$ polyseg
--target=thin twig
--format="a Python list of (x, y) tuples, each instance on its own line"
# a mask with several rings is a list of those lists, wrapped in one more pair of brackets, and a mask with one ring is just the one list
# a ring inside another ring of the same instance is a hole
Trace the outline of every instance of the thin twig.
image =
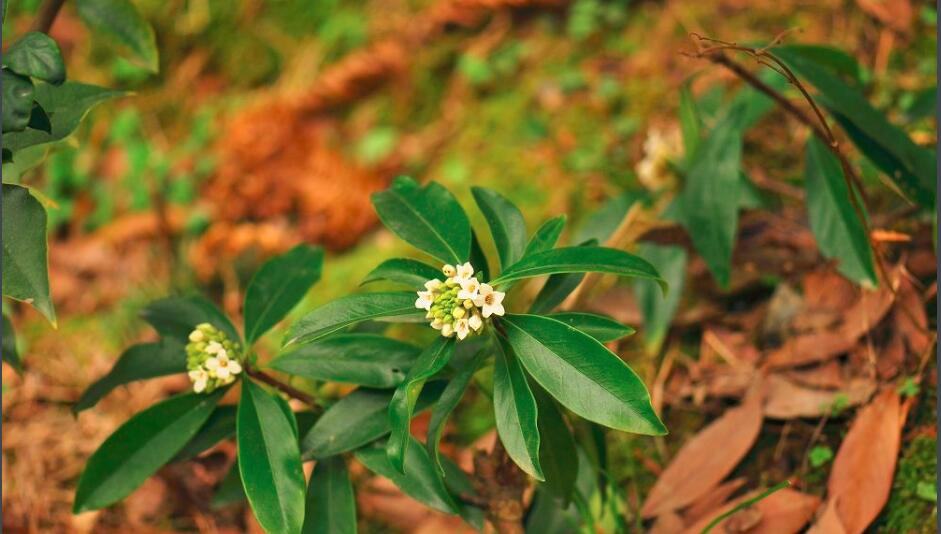
[(277, 389), (281, 391), (289, 396), (313, 407), (318, 407), (318, 402), (314, 397), (259, 370), (250, 367), (246, 369), (246, 373), (253, 378)]
[[(48, 33), (52, 26), (65, 1), (66, 0), (46, 0), (41, 7), (36, 19), (33, 24), (32, 31)], [(2, 0), (8, 2), (11, 0)]]

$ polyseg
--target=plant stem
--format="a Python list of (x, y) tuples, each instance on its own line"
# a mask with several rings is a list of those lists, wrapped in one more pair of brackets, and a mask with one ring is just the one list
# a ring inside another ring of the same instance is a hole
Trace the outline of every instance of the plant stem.
[(292, 386), (281, 381), (274, 377), (254, 368), (247, 368), (245, 373), (249, 376), (272, 387), (281, 391), (289, 396), (313, 407), (318, 407), (318, 403), (314, 397)]
[[(32, 31), (48, 33), (52, 26), (65, 0), (46, 0), (42, 5), (36, 19), (33, 24)], [(6, 2), (10, 0), (2, 0)]]
[(523, 502), (523, 494), (528, 485), (528, 478), (515, 464), (507, 453), (498, 435), (493, 448), (489, 454), (479, 450), (474, 459), (475, 474), (477, 489), (486, 505), (484, 509), (496, 532), (500, 534), (523, 534), (525, 530), (522, 521), (526, 507)]

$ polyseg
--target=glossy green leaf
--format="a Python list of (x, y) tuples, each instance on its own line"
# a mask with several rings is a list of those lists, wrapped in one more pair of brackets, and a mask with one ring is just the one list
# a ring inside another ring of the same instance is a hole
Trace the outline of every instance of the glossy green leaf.
[(740, 190), (740, 175), (742, 144), (742, 131), (739, 125), (746, 111), (746, 106), (737, 106), (703, 139), (689, 167), (685, 188), (677, 199), (680, 207), (680, 218), (689, 233), (694, 245), (721, 286), (727, 286), (731, 275), (731, 258), (737, 234)]
[(538, 410), (538, 427), (541, 438), (539, 457), (545, 477), (544, 487), (553, 495), (562, 500), (566, 507), (572, 496), (578, 471), (578, 456), (573, 436), (560, 410), (553, 399), (540, 387), (534, 385), (532, 391)]
[(455, 340), (451, 338), (438, 337), (421, 353), (403, 382), (397, 387), (389, 406), (389, 417), (392, 431), (386, 447), (389, 460), (391, 465), (400, 472), (405, 472), (405, 460), (408, 455), (406, 450), (411, 442), (410, 424), (416, 404), (425, 382), (443, 369), (453, 355)]
[(64, 82), (66, 76), (65, 65), (58, 46), (54, 40), (44, 33), (36, 32), (28, 32), (11, 45), (3, 57), (3, 65), (18, 74), (34, 78), (54, 84), (60, 84)]
[(409, 445), (405, 448), (405, 463), (409, 466), (405, 474), (392, 464), (384, 448), (377, 446), (364, 448), (355, 452), (356, 459), (371, 471), (390, 480), (405, 494), (436, 510), (451, 514), (457, 513), (458, 507), (449, 493), (441, 476), (425, 449), (414, 437), (408, 436)]
[(28, 77), (22, 76), (4, 68), (0, 74), (2, 78), (2, 130), (4, 134), (4, 149), (13, 150), (6, 144), (6, 134), (25, 130), (29, 123), (33, 106), (35, 90), (33, 83)]
[(188, 394), (174, 397), (153, 406), (137, 414), (111, 434), (90, 458), (78, 483), (73, 509), (74, 513), (100, 509), (123, 499), (166, 463), (193, 437), (208, 418), (227, 389), (223, 388), (211, 394)]
[[(328, 408), (309, 431), (302, 438), (303, 459), (321, 459), (359, 448), (384, 436), (390, 432), (391, 428), (389, 409), (393, 391), (389, 390), (376, 390), (360, 388), (350, 393)], [(444, 386), (443, 381), (434, 381), (426, 384), (415, 406), (415, 413), (422, 411), (432, 405), (442, 393)]]
[(595, 211), (589, 215), (578, 225), (571, 238), (571, 242), (578, 243), (585, 247), (585, 242), (592, 241), (597, 243), (606, 241), (618, 228), (633, 205), (639, 201), (645, 201), (648, 195), (645, 191), (628, 191), (608, 199)]
[(217, 487), (213, 495), (210, 505), (211, 509), (219, 509), (234, 504), (243, 502), (246, 498), (239, 471), (238, 460), (236, 456), (235, 461), (230, 468)]
[[(441, 456), (441, 464), (445, 485), (451, 495), (461, 496), (468, 495), (479, 495), (470, 477), (458, 466), (446, 456)], [(459, 501), (456, 499), (461, 517), (470, 525), (479, 532), (484, 532), (484, 514), (481, 509), (470, 504)]]
[(55, 325), (56, 317), (50, 294), (47, 260), (46, 212), (43, 206), (30, 192), (26, 187), (10, 184), (2, 184), (2, 287), (3, 295), (21, 301), (29, 303)]
[(0, 330), (0, 352), (2, 352), (2, 361), (6, 362), (16, 370), (22, 372), (22, 364), (17, 350), (15, 338), (15, 333), (13, 329), (12, 324), (6, 314), (2, 314), (2, 330)]
[(310, 288), (322, 275), (323, 249), (302, 244), (266, 262), (253, 277), (247, 288), (244, 302), (245, 328), (245, 341), (250, 345), (283, 318), (304, 296)]
[(688, 81), (681, 86), (680, 97), (679, 118), (682, 134), (685, 155), (688, 163), (701, 141), (702, 123), (695, 100), (690, 89), (690, 82)]
[(493, 190), (475, 186), (471, 188), (476, 203), (484, 215), (490, 229), (500, 260), (501, 269), (511, 265), (522, 257), (527, 246), (527, 232), (525, 220), (519, 209), (509, 200)]
[(237, 416), (238, 463), (245, 493), (258, 522), (269, 533), (300, 533), (304, 519), (305, 495), (305, 480), (293, 421), (286, 416), (286, 411), (280, 398), (271, 395), (250, 380), (242, 380), (242, 393)]
[(165, 338), (157, 342), (133, 345), (123, 352), (108, 374), (93, 383), (86, 389), (73, 407), (73, 412), (77, 413), (92, 407), (117, 387), (135, 381), (186, 372), (186, 356), (183, 344), (174, 338)]
[(441, 270), (416, 260), (398, 258), (386, 260), (370, 272), (361, 284), (364, 284), (380, 280), (387, 280), (403, 284), (416, 289), (423, 289), (425, 283), (429, 280), (443, 278)]
[(228, 336), (230, 340), (237, 341), (241, 338), (229, 319), (210, 301), (198, 295), (192, 295), (183, 297), (169, 297), (152, 302), (142, 309), (140, 313), (141, 318), (148, 322), (161, 336), (172, 338), (177, 340), (184, 344), (188, 343), (188, 337), (198, 324), (204, 323), (210, 323)]
[(304, 316), (291, 327), (283, 343), (284, 347), (294, 344), (308, 343), (338, 331), (353, 324), (367, 320), (407, 316), (419, 314), (423, 316), (424, 312), (415, 307), (416, 296), (415, 292), (376, 292), (352, 294), (330, 302), (315, 309)]
[(548, 220), (540, 226), (529, 240), (523, 253), (523, 257), (554, 248), (558, 241), (565, 227), (567, 218), (565, 214)]
[(464, 364), (453, 377), (449, 380), (438, 401), (434, 404), (428, 426), (426, 441), (426, 447), (431, 458), (436, 467), (443, 472), (442, 458), (440, 454), (439, 446), (448, 418), (459, 403), (474, 375), (487, 356), (486, 351), (480, 350), (469, 361)]
[(909, 121), (914, 122), (921, 120), (927, 117), (932, 117), (936, 115), (937, 109), (937, 85), (916, 91), (912, 100), (905, 110), (905, 116)]
[(626, 276), (650, 279), (662, 282), (657, 272), (646, 260), (621, 250), (605, 247), (566, 247), (546, 251), (529, 256), (504, 270), (502, 274), (492, 281), (492, 285), (501, 285), (512, 281), (531, 277), (561, 273), (600, 272)]
[[(549, 312), (564, 301), (578, 286), (584, 278), (585, 273), (562, 273), (552, 275), (548, 278), (538, 294), (534, 299), (530, 307), (530, 313), (539, 314), (544, 314)], [(598, 241), (593, 239), (580, 244), (579, 246), (596, 246)]]
[[(577, 329), (603, 343), (614, 341), (633, 334), (635, 330), (607, 316), (583, 312), (558, 312), (547, 316), (567, 324)], [(649, 282), (652, 286), (656, 284)]]
[(390, 388), (400, 384), (420, 352), (419, 348), (411, 344), (374, 334), (342, 334), (329, 337), (310, 344), (300, 346), (296, 349), (281, 355), (270, 363), (270, 367), (289, 374), (315, 379), (356, 384), (376, 388)]
[(412, 178), (400, 177), (395, 180), (390, 189), (372, 194), (372, 201), (381, 221), (391, 231), (410, 244), (446, 263), (454, 264), (466, 261), (470, 255), (471, 239), (471, 228), (466, 214), (452, 194), (440, 185), (432, 182), (421, 188)]
[(501, 321), (510, 344), (529, 374), (558, 401), (581, 417), (612, 428), (641, 434), (660, 435), (667, 433), (665, 428), (653, 409), (647, 389), (643, 382), (629, 366), (595, 339), (560, 321), (543, 316), (507, 314)]
[(342, 457), (331, 457), (317, 462), (307, 488), (305, 519), (302, 532), (306, 534), (355, 534), (357, 530), (356, 503), (353, 488), (345, 461)]
[(30, 128), (38, 130), (47, 133), (52, 133), (52, 126), (49, 117), (39, 104), (34, 102), (31, 110), (29, 122), (27, 126)]
[(130, 52), (130, 56), (133, 61), (151, 72), (156, 73), (159, 69), (159, 54), (153, 29), (130, 0), (76, 0), (77, 14), (94, 34), (106, 36), (122, 48)]
[[(43, 83), (36, 84), (33, 97), (49, 117), (53, 117), (51, 133), (33, 129), (15, 132), (6, 132), (5, 127), (2, 139), (3, 148), (16, 154), (20, 150), (31, 146), (54, 142), (65, 138), (73, 132), (90, 109), (103, 101), (127, 94), (123, 91), (104, 88), (71, 81), (68, 81), (59, 86)], [(31, 107), (25, 110), (28, 116)]]
[(775, 46), (771, 52), (782, 57), (792, 53), (808, 59), (826, 68), (854, 86), (859, 87), (863, 85), (864, 72), (862, 67), (853, 56), (839, 49), (830, 46), (813, 44), (790, 44)]
[(540, 440), (538, 425), (538, 413), (536, 403), (519, 360), (505, 344), (505, 340), (501, 340), (496, 351), (493, 380), (493, 402), (497, 433), (511, 459), (525, 472), (539, 480), (545, 480), (539, 460)]
[(687, 254), (684, 248), (676, 246), (664, 246), (646, 243), (642, 243), (637, 252), (654, 265), (671, 287), (669, 294), (663, 295), (654, 284), (648, 281), (639, 280), (634, 282), (634, 291), (644, 322), (644, 340), (647, 353), (653, 354), (658, 352), (668, 331), (679, 304), (685, 282), (687, 261)]
[(237, 405), (219, 405), (212, 413), (205, 423), (193, 437), (175, 456), (173, 460), (177, 462), (188, 460), (204, 452), (224, 440), (235, 436), (237, 421)]
[(819, 91), (816, 98), (831, 111), (863, 154), (867, 157), (898, 185), (900, 189), (923, 206), (933, 208), (936, 192), (936, 157), (933, 151), (918, 146), (901, 130), (889, 122), (883, 114), (871, 106), (860, 91), (848, 85), (810, 57), (803, 54), (797, 49), (782, 47), (774, 49), (774, 53), (784, 61), (803, 78), (810, 82)]
[(487, 282), (490, 278), (490, 268), (488, 260), (479, 242), (476, 232), (472, 232), (471, 250), (470, 257), (470, 261), (476, 272), (475, 277), (481, 282)]
[(850, 198), (851, 193), (838, 160), (817, 137), (810, 137), (806, 149), (806, 167), (805, 174), (806, 202), (810, 224), (822, 255), (830, 259), (837, 259), (837, 269), (848, 278), (863, 285), (874, 287), (877, 283), (873, 255), (863, 223), (857, 215)]

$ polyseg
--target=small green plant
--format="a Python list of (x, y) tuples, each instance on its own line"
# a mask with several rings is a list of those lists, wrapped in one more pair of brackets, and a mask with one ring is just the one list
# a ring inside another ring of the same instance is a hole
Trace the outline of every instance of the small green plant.
[(834, 456), (831, 447), (824, 445), (819, 445), (812, 448), (808, 457), (811, 465), (815, 468), (821, 467), (830, 461)]
[[(372, 197), (381, 221), (394, 233), (438, 262), (441, 268), (415, 259), (388, 259), (373, 270), (363, 283), (380, 281), (403, 286), (408, 290), (353, 293), (312, 310), (288, 328), (277, 357), (262, 363), (253, 348), (260, 337), (286, 316), (320, 275), (322, 253), (304, 245), (264, 264), (245, 290), (243, 334), (210, 302), (198, 297), (164, 299), (147, 306), (142, 315), (161, 335), (159, 342), (136, 345), (125, 352), (108, 375), (90, 387), (75, 408), (88, 409), (113, 388), (133, 380), (188, 371), (194, 391), (171, 398), (136, 415), (107, 439), (90, 459), (79, 482), (74, 507), (76, 512), (102, 508), (121, 500), (165, 463), (188, 458), (233, 435), (238, 445), (237, 473), (230, 478), (240, 485), (260, 524), (272, 533), (325, 532), (328, 524), (347, 532), (356, 531), (355, 501), (346, 463), (350, 454), (368, 469), (393, 481), (407, 494), (439, 511), (458, 514), (480, 529), (484, 513), (501, 531), (508, 521), (522, 525), (522, 493), (530, 478), (539, 482), (539, 493), (563, 503), (586, 501), (576, 488), (576, 472), (602, 468), (581, 463), (565, 410), (604, 427), (646, 435), (661, 435), (667, 431), (654, 411), (646, 387), (631, 368), (602, 344), (634, 332), (609, 317), (579, 312), (553, 312), (587, 272), (603, 272), (664, 283), (650, 263), (625, 251), (591, 245), (556, 247), (566, 218), (548, 220), (530, 237), (519, 208), (494, 191), (475, 187), (472, 193), (490, 228), (500, 269), (495, 277), (464, 211), (449, 191), (434, 182), (423, 187), (406, 177)], [(480, 473), (466, 474), (438, 451), (446, 419), (473, 383), (492, 399), (498, 442), (493, 451), (498, 465), (516, 474), (497, 482)], [(360, 387), (322, 411), (319, 400), (268, 373), (272, 370), (318, 382), (352, 383)], [(355, 328), (357, 324), (371, 321), (413, 323), (411, 343)], [(410, 419), (432, 406), (431, 422), (424, 445), (410, 434)], [(525, 302), (513, 285), (533, 277), (549, 277), (532, 302)], [(516, 514), (508, 519), (504, 507), (492, 501), (507, 484), (518, 491)], [(219, 404), (227, 390), (242, 387), (237, 407)], [(318, 461), (305, 493), (302, 461)], [(306, 403), (310, 411), (292, 412), (284, 396)]]

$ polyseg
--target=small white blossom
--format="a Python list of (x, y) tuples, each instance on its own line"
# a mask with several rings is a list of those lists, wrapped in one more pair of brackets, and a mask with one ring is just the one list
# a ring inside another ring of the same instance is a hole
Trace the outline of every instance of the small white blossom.
[(215, 341), (210, 341), (205, 350), (208, 354), (216, 354), (225, 349), (219, 342)]
[(502, 302), (505, 296), (504, 292), (495, 291), (489, 284), (481, 284), (479, 290), (479, 295), (474, 300), (475, 305), (481, 308), (481, 311), (484, 318), (488, 318), (492, 315), (504, 316), (505, 311)]
[(475, 276), (465, 280), (460, 281), (461, 291), (460, 290), (456, 298), (463, 300), (474, 300), (478, 295), (480, 284)]
[(483, 325), (483, 320), (482, 322), (481, 316), (475, 313), (468, 319), (468, 325), (475, 331), (480, 331)]
[(192, 331), (189, 335), (189, 341), (194, 342), (202, 342), (205, 338), (205, 334), (200, 330), (197, 329)]
[(428, 291), (417, 291), (418, 298), (415, 302), (416, 308), (423, 309), (429, 311), (434, 301), (434, 293), (430, 290)]
[(454, 328), (452, 324), (450, 323), (444, 323), (441, 329), (441, 332), (442, 336), (447, 337), (451, 337), (454, 333)]
[(442, 271), (445, 276), (450, 278), (451, 277), (455, 276), (456, 272), (457, 272), (455, 267), (452, 265), (448, 264), (443, 266)]
[(197, 369), (195, 370), (189, 371), (188, 375), (193, 384), (193, 389), (195, 393), (201, 393), (206, 389), (210, 375), (204, 369)]
[(455, 330), (459, 339), (461, 340), (465, 339), (470, 332), (469, 320), (466, 318), (459, 318), (455, 323)]
[(432, 279), (425, 282), (424, 286), (428, 292), (432, 292), (436, 290), (443, 284), (440, 280), (436, 279)]
[(220, 379), (225, 381), (242, 371), (240, 364), (224, 355), (221, 355), (217, 357), (206, 359), (205, 366), (211, 374)]
[(467, 262), (463, 264), (456, 267), (456, 274), (455, 278), (459, 281), (467, 280), (474, 276), (474, 269), (470, 262)]
[(430, 326), (437, 330), (441, 330), (443, 328), (444, 324), (442, 320), (436, 318), (431, 322)]

